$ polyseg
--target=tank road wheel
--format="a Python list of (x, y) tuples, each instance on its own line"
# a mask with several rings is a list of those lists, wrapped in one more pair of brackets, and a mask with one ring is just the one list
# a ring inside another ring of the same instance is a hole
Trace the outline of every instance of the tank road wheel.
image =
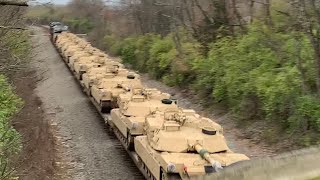
[(110, 113), (111, 110), (110, 101), (100, 101), (100, 106), (102, 114), (103, 113)]
[(113, 132), (115, 130), (113, 129), (114, 127), (113, 121), (112, 123), (109, 119), (107, 124), (106, 122), (107, 127), (110, 132)]
[(130, 133), (129, 129), (127, 132), (128, 132), (126, 142), (127, 147), (126, 147), (129, 151), (133, 151), (134, 149), (134, 142), (133, 144), (134, 139)]

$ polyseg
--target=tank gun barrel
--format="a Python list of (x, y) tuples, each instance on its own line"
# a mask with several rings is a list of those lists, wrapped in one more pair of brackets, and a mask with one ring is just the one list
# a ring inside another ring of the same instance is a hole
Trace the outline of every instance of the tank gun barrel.
[(214, 160), (210, 157), (210, 153), (199, 144), (196, 144), (194, 147), (197, 152), (198, 152), (201, 157), (210, 163), (215, 170), (216, 172), (220, 170), (221, 169), (223, 169), (220, 162)]

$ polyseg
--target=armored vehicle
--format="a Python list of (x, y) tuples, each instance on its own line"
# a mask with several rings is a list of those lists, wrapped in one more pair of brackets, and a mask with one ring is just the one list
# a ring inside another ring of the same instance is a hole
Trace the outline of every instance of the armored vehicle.
[(89, 91), (91, 87), (94, 82), (99, 82), (102, 78), (110, 76), (110, 72), (112, 77), (114, 75), (111, 73), (117, 73), (119, 69), (125, 68), (124, 67), (121, 63), (114, 61), (108, 60), (104, 62), (103, 66), (99, 67), (93, 67), (89, 69), (82, 76), (82, 82), (86, 90)]
[(93, 55), (85, 57), (80, 57), (79, 60), (75, 61), (73, 65), (74, 70), (76, 74), (79, 78), (81, 81), (82, 79), (82, 75), (88, 71), (86, 70), (88, 70), (93, 67), (99, 67), (103, 66), (104, 62), (107, 60), (104, 56), (96, 55), (93, 54)]
[(69, 59), (69, 66), (72, 67), (74, 66), (74, 62), (78, 61), (80, 57), (81, 58), (87, 56), (95, 55), (97, 56), (109, 58), (107, 57), (109, 56), (104, 53), (100, 51), (96, 51), (95, 48), (92, 47), (90, 43), (86, 43), (88, 44), (84, 46), (82, 50), (80, 47), (80, 50), (74, 51), (72, 53), (70, 58)]
[(62, 52), (61, 50), (63, 46), (64, 46), (69, 43), (73, 43), (74, 39), (70, 36), (70, 33), (66, 33), (64, 32), (58, 35), (57, 36), (55, 43), (56, 46), (60, 53)]
[(177, 102), (176, 100), (171, 100), (169, 94), (163, 93), (156, 89), (139, 88), (135, 88), (130, 91), (120, 94), (117, 101), (119, 108), (111, 110), (111, 118), (109, 124), (114, 130), (118, 137), (123, 137), (119, 140), (124, 140), (123, 142), (129, 150), (133, 150), (133, 138), (139, 135), (144, 135), (144, 125), (146, 116), (152, 112), (157, 110), (162, 112), (168, 109), (178, 109)]
[(71, 43), (67, 45), (65, 45), (62, 49), (62, 54), (65, 59), (65, 60), (68, 64), (70, 59), (76, 52), (82, 51), (86, 51), (86, 48), (90, 48), (91, 46), (91, 44), (83, 41), (79, 42), (81, 43)]
[(73, 56), (70, 57), (69, 60), (68, 64), (70, 68), (72, 67), (73, 69), (74, 65), (74, 62), (78, 61), (80, 58), (87, 57), (91, 56), (92, 54), (84, 50), (80, 50), (75, 52), (74, 52)]
[(135, 150), (140, 159), (142, 166), (150, 177), (154, 179), (160, 180), (177, 177), (183, 179), (198, 175), (202, 175), (216, 172), (223, 168), (235, 163), (249, 159), (248, 157), (242, 154), (233, 153), (228, 147), (222, 132), (221, 126), (207, 118), (201, 117), (192, 110), (180, 110), (178, 111), (154, 112), (146, 118), (145, 128), (146, 132), (146, 136), (137, 136), (134, 141)]
[(94, 99), (94, 100), (98, 105), (103, 113), (108, 112), (112, 109), (118, 107), (117, 102), (117, 98), (120, 94), (133, 88), (137, 88), (142, 87), (142, 86), (139, 75), (128, 71), (124, 69), (119, 69), (117, 72), (113, 73), (106, 73), (102, 79), (97, 82), (94, 82), (90, 90), (91, 94)]

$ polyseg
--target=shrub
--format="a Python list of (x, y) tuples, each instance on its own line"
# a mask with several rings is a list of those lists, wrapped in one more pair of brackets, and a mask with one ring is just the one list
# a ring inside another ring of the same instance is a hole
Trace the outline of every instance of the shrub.
[(156, 40), (152, 46), (151, 47), (149, 52), (150, 54), (150, 58), (148, 62), (147, 63), (148, 71), (153, 77), (157, 79), (161, 79), (165, 74), (169, 74), (170, 72), (170, 67), (173, 60), (176, 56), (177, 53), (175, 48), (174, 47), (174, 43), (171, 36), (164, 37), (166, 38)]
[[(108, 42), (114, 42), (110, 49), (117, 44), (116, 50), (120, 51), (124, 62), (131, 65), (135, 69), (143, 72), (147, 72), (155, 78), (161, 80), (170, 86), (192, 87), (197, 93), (203, 96), (208, 104), (220, 103), (226, 106), (238, 116), (239, 122), (261, 119), (274, 123), (291, 133), (297, 133), (312, 132), (316, 134), (320, 133), (320, 125), (318, 109), (320, 106), (318, 97), (314, 96), (316, 83), (315, 78), (315, 70), (311, 43), (305, 35), (295, 32), (276, 32), (266, 27), (262, 24), (257, 23), (250, 26), (247, 33), (234, 37), (221, 37), (211, 44), (207, 57), (201, 53), (201, 45), (182, 29), (175, 33), (162, 37), (153, 34), (131, 37), (119, 41), (110, 35)], [(317, 136), (302, 136), (303, 144), (314, 144), (320, 140)], [(275, 131), (271, 130), (261, 134), (268, 134), (272, 138)], [(301, 77), (302, 70), (306, 77)], [(305, 89), (301, 88), (302, 84), (306, 85)], [(177, 45), (176, 39), (180, 39)], [(299, 62), (301, 67), (297, 67)]]
[(0, 172), (0, 179), (5, 178), (10, 178), (12, 173), (14, 173), (12, 165), (11, 160), (18, 155), (21, 149), (21, 145), (20, 136), (16, 130), (12, 126), (10, 122), (10, 118), (18, 111), (22, 104), (22, 101), (14, 94), (11, 86), (7, 83), (6, 78), (2, 75), (0, 75)]
[(136, 45), (137, 38), (131, 37), (133, 38), (127, 38), (122, 42), (121, 55), (123, 62), (127, 64), (133, 64), (135, 59), (135, 55)]
[(147, 35), (140, 36), (137, 38), (136, 45), (136, 49), (134, 53), (135, 55), (135, 59), (133, 64), (133, 67), (141, 72), (147, 72), (147, 62), (150, 58), (150, 54), (149, 51), (154, 42), (160, 39), (160, 37), (159, 35), (149, 34), (145, 34)]

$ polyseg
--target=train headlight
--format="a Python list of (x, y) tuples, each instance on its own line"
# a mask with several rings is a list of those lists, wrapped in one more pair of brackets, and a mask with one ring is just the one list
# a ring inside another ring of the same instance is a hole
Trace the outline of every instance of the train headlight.
[(175, 171), (176, 169), (176, 168), (175, 164), (171, 163), (169, 163), (167, 167), (168, 172), (172, 172), (171, 173)]

